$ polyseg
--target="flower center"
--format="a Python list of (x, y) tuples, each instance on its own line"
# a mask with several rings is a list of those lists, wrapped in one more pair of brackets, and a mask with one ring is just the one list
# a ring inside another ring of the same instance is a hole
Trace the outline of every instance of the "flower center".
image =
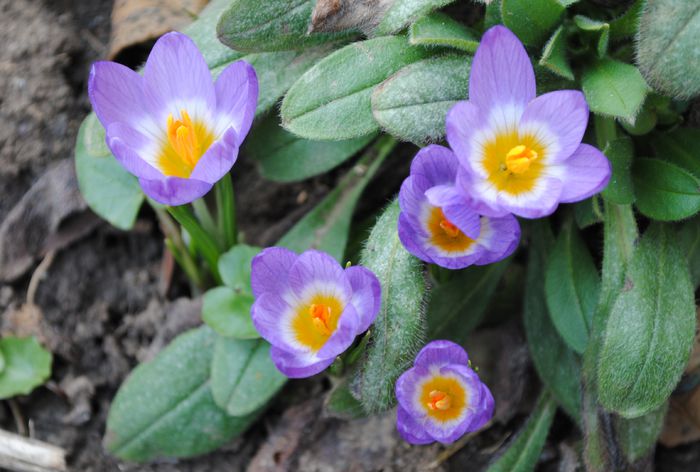
[(444, 218), (440, 221), (439, 225), (447, 236), (451, 238), (456, 238), (460, 233), (460, 229), (447, 219)]
[(330, 321), (332, 312), (331, 307), (323, 304), (314, 304), (316, 303), (310, 305), (309, 309), (309, 313), (311, 316), (313, 325), (321, 334), (328, 335), (332, 332), (329, 326), (329, 321)]
[(505, 161), (507, 170), (512, 173), (517, 174), (521, 174), (525, 172), (530, 168), (530, 164), (538, 158), (538, 153), (524, 145), (521, 144), (514, 147), (506, 154), (506, 159)]
[(290, 328), (296, 341), (302, 346), (314, 352), (322, 348), (337, 329), (340, 317), (344, 310), (345, 304), (340, 298), (333, 294), (319, 293), (306, 299), (297, 305), (292, 316)]
[(439, 410), (444, 411), (449, 409), (452, 403), (452, 397), (446, 393), (440, 390), (432, 390), (429, 394), (430, 401), (426, 404), (430, 410)]
[(168, 115), (166, 127), (166, 135), (158, 159), (158, 165), (164, 175), (184, 178), (188, 178), (203, 155), (214, 141), (214, 136), (203, 122), (197, 120), (193, 121), (187, 111), (182, 109), (179, 117), (175, 117), (172, 113)]
[(425, 216), (424, 225), (430, 237), (430, 243), (443, 251), (450, 253), (462, 253), (468, 250), (473, 245), (474, 240), (468, 237), (455, 225), (446, 218), (441, 208), (437, 207), (433, 207)]

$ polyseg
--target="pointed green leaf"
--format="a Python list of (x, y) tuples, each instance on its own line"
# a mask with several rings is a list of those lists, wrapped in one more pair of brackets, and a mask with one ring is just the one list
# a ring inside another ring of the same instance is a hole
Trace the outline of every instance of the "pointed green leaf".
[(633, 123), (643, 103), (648, 91), (648, 87), (637, 68), (632, 65), (610, 59), (604, 59), (595, 63), (584, 71), (582, 78), (582, 88), (591, 111), (599, 115), (618, 117)]
[(112, 403), (107, 421), (107, 429), (104, 442), (107, 450), (124, 460), (142, 462), (164, 457), (187, 457), (211, 451), (245, 430), (255, 419), (256, 413), (241, 417), (230, 417), (214, 403), (210, 388), (210, 369), (214, 343), (217, 336), (208, 327), (201, 327), (180, 335), (152, 361), (139, 365), (122, 385)]
[(652, 139), (652, 146), (657, 157), (677, 165), (694, 175), (695, 177), (700, 178), (700, 130), (696, 128), (678, 128), (669, 132), (660, 132), (654, 135)]
[(633, 178), (637, 200), (636, 205), (640, 212), (650, 218), (662, 221), (674, 221), (689, 217), (700, 211), (700, 180), (679, 166), (662, 160), (645, 158), (636, 160), (633, 169)]
[(215, 402), (230, 415), (238, 417), (250, 414), (260, 409), (280, 390), (287, 380), (285, 376), (278, 371), (272, 362), (269, 351), (271, 346), (263, 340), (240, 340), (220, 337), (216, 340), (211, 369), (211, 388)]
[(364, 361), (361, 365), (359, 375), (355, 378), (360, 400), (366, 412), (378, 412), (386, 410), (395, 404), (394, 385), (396, 380), (411, 364), (422, 343), (425, 333), (425, 323), (422, 307), (425, 290), (425, 284), (420, 261), (407, 252), (399, 240), (397, 229), (399, 210), (398, 202), (394, 201), (383, 213), (372, 230), (361, 258), (362, 265), (373, 271), (381, 283), (382, 289), (382, 306), (374, 324), (370, 329), (371, 337)]
[(378, 26), (376, 32), (376, 36), (392, 34), (402, 30), (411, 23), (415, 21), (434, 10), (441, 8), (455, 1), (453, 0), (395, 0)]
[(445, 136), (445, 119), (448, 111), (458, 100), (466, 100), (471, 59), (461, 55), (451, 55), (438, 58), (429, 59), (415, 63), (403, 68), (376, 88), (372, 96), (372, 110), (375, 118), (384, 129), (401, 139), (418, 143), (433, 142)]
[(569, 63), (567, 55), (567, 45), (565, 31), (561, 25), (552, 35), (544, 47), (539, 63), (542, 66), (547, 68), (557, 75), (569, 80), (574, 80), (574, 75)]
[(558, 0), (502, 0), (501, 9), (503, 24), (513, 31), (524, 44), (530, 46), (541, 46), (560, 21), (565, 8)]
[(581, 15), (574, 15), (574, 22), (578, 28), (584, 31), (597, 34), (598, 39), (596, 48), (598, 55), (600, 58), (604, 57), (607, 53), (610, 31), (610, 25), (606, 22), (597, 20)]
[(612, 40), (618, 40), (634, 36), (637, 34), (639, 23), (640, 14), (647, 0), (635, 0), (633, 4), (627, 9), (624, 14), (610, 22), (610, 34)]
[(631, 173), (631, 168), (633, 157), (633, 145), (631, 139), (625, 136), (609, 142), (604, 150), (604, 153), (611, 163), (612, 173), (608, 186), (603, 190), (602, 194), (603, 198), (611, 202), (619, 204), (629, 204), (633, 203), (635, 199), (634, 190)]
[(35, 388), (45, 382), (51, 374), (52, 357), (51, 353), (44, 349), (34, 337), (23, 338), (11, 337), (5, 337), (0, 340), (0, 356), (3, 360), (4, 369), (0, 369), (0, 399), (6, 399), (20, 394), (27, 395)]
[(221, 336), (230, 337), (238, 339), (255, 339), (260, 337), (252, 322), (250, 312), (254, 299), (251, 293), (239, 293), (228, 287), (219, 286), (207, 291), (203, 297), (202, 314), (203, 321)]
[(474, 53), (479, 45), (479, 41), (475, 34), (470, 31), (467, 27), (443, 13), (433, 13), (418, 20), (412, 24), (409, 30), (409, 42), (414, 45), (448, 47), (468, 52)]
[(661, 406), (667, 399), (680, 378), (688, 360), (695, 333), (695, 311), (694, 294), (687, 265), (671, 229), (656, 223), (648, 229), (632, 257), (622, 291), (613, 305), (606, 325), (600, 350), (597, 385), (601, 404), (608, 409), (628, 418), (639, 417)]
[(283, 100), (281, 110), (282, 124), (288, 130), (307, 139), (324, 140), (344, 140), (363, 136), (377, 131), (379, 127), (372, 115), (371, 102), (371, 94), (375, 87), (404, 66), (417, 61), (428, 55), (425, 49), (409, 45), (405, 37), (397, 37), (391, 36), (372, 39), (351, 44), (335, 52), (322, 60), (303, 75), (291, 88)]

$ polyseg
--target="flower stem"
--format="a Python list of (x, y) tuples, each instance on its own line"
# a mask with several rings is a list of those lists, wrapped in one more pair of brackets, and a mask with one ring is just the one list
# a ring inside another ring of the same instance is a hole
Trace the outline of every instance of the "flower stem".
[(218, 246), (213, 237), (205, 231), (186, 205), (172, 207), (167, 207), (168, 211), (179, 224), (187, 231), (200, 254), (201, 254), (208, 266), (217, 284), (221, 284), (221, 280), (218, 269), (218, 261), (220, 254)]
[(183, 270), (192, 284), (198, 289), (204, 289), (204, 284), (203, 278), (198, 268), (196, 262), (192, 257), (182, 238), (178, 228), (166, 211), (156, 206), (152, 206), (160, 223), (161, 230), (166, 237), (165, 243), (175, 259)]
[(227, 250), (237, 244), (238, 237), (237, 232), (236, 217), (235, 198), (231, 176), (227, 173), (216, 185), (217, 219), (219, 231), (223, 236), (224, 248)]
[(203, 229), (217, 241), (217, 246), (221, 247), (219, 243), (221, 238), (218, 232), (218, 228), (203, 196), (202, 198), (192, 201), (192, 206), (195, 216), (201, 225)]

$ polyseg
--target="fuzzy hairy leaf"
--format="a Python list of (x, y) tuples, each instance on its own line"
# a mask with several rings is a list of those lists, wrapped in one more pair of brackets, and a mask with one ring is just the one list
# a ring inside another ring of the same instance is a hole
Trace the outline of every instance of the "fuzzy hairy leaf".
[(503, 24), (513, 31), (524, 44), (530, 46), (541, 46), (550, 34), (556, 28), (566, 8), (557, 0), (502, 0), (501, 7), (501, 13)]
[(574, 80), (574, 75), (568, 60), (567, 53), (567, 45), (565, 32), (563, 26), (560, 26), (552, 35), (545, 45), (539, 63), (541, 66), (545, 67), (554, 73), (568, 80)]
[(608, 409), (628, 418), (640, 417), (659, 407), (666, 401), (679, 379), (688, 360), (694, 337), (695, 325), (695, 310), (694, 295), (687, 264), (670, 229), (660, 224), (655, 224), (648, 229), (631, 259), (622, 291), (613, 305), (605, 329), (600, 349), (597, 384), (601, 404)]
[(441, 8), (455, 1), (456, 0), (394, 0), (393, 4), (389, 8), (376, 30), (376, 36), (392, 34), (402, 30), (411, 23), (434, 10)]
[(230, 417), (215, 404), (210, 388), (210, 368), (216, 334), (207, 327), (200, 327), (180, 335), (151, 361), (138, 366), (121, 386), (111, 405), (104, 442), (107, 450), (121, 459), (138, 462), (143, 462), (164, 457), (187, 457), (211, 451), (245, 430), (255, 419), (256, 413), (241, 417)]
[(425, 293), (425, 283), (420, 262), (405, 250), (399, 239), (397, 231), (397, 223), (399, 212), (398, 202), (394, 201), (383, 213), (373, 228), (361, 257), (362, 265), (373, 271), (381, 283), (382, 289), (382, 304), (381, 309), (372, 328), (370, 342), (356, 382), (360, 402), (368, 413), (382, 412), (395, 404), (394, 385), (396, 380), (412, 363), (425, 335), (425, 323), (422, 304)]
[(688, 262), (691, 276), (691, 282), (696, 290), (700, 284), (700, 218), (696, 217), (682, 223), (678, 229), (678, 235), (679, 243), (682, 249), (682, 253), (685, 255)]
[(696, 178), (700, 178), (700, 131), (696, 128), (678, 128), (669, 132), (660, 132), (655, 134), (652, 139), (652, 146), (657, 157), (677, 165), (689, 172), (693, 174)]
[(633, 170), (633, 179), (636, 192), (636, 206), (642, 214), (656, 220), (665, 221), (671, 221), (680, 220), (691, 216), (700, 211), (700, 180), (684, 169), (670, 162), (657, 159), (636, 159)]
[(467, 27), (443, 13), (433, 13), (422, 18), (413, 23), (409, 30), (409, 42), (414, 45), (431, 46), (448, 47), (472, 53), (478, 48), (479, 42), (475, 34), (470, 31)]
[(405, 37), (389, 36), (353, 43), (335, 52), (321, 61), (305, 73), (290, 89), (283, 101), (281, 109), (282, 125), (291, 132), (308, 139), (321, 140), (344, 140), (363, 136), (378, 131), (379, 127), (372, 114), (371, 95), (375, 87), (401, 68), (426, 56), (427, 52), (423, 49), (409, 45)]
[(637, 62), (643, 75), (654, 88), (662, 93), (681, 99), (687, 99), (700, 94), (700, 49), (697, 44), (700, 33), (700, 2), (679, 0), (648, 0), (641, 16), (636, 44), (637, 50)]
[(644, 101), (648, 91), (647, 85), (638, 69), (632, 65), (610, 59), (602, 59), (584, 70), (582, 78), (582, 88), (591, 111), (600, 115), (618, 117), (633, 123)]
[(631, 174), (631, 167), (633, 159), (633, 145), (631, 139), (625, 136), (609, 142), (604, 150), (604, 153), (611, 163), (612, 173), (608, 186), (603, 190), (602, 195), (607, 201), (618, 204), (630, 204), (634, 202), (635, 198)]
[(633, 463), (650, 453), (652, 449), (655, 445), (664, 425), (664, 421), (668, 407), (668, 403), (666, 402), (660, 407), (638, 418), (630, 419), (619, 417), (615, 417), (614, 423), (617, 440), (628, 462)]
[(417, 62), (403, 68), (376, 88), (372, 96), (372, 111), (377, 122), (391, 134), (405, 140), (417, 143), (433, 142), (443, 137), (445, 133), (445, 118), (449, 110), (457, 101), (466, 99), (471, 61), (469, 57), (460, 55), (451, 55)]

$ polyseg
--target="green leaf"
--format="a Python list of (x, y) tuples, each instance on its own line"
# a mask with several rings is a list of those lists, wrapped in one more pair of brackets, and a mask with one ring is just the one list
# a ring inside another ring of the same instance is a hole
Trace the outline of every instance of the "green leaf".
[(418, 143), (433, 142), (445, 136), (445, 119), (448, 111), (457, 101), (467, 99), (468, 79), (471, 62), (470, 57), (459, 55), (452, 55), (420, 61), (405, 67), (377, 87), (372, 95), (372, 110), (374, 117), (385, 130), (401, 139)]
[(75, 152), (76, 171), (80, 190), (88, 205), (94, 212), (118, 228), (127, 230), (132, 227), (144, 199), (144, 195), (136, 177), (128, 173), (116, 160), (111, 154), (105, 144), (105, 131), (93, 113), (85, 119), (78, 133)]
[(600, 279), (592, 257), (578, 232), (570, 222), (564, 226), (550, 255), (545, 274), (545, 293), (548, 310), (554, 324), (559, 333), (571, 348), (579, 353), (583, 353), (587, 345), (592, 317), (597, 304), (600, 286)]
[(639, 23), (640, 14), (647, 0), (635, 0), (634, 2), (623, 15), (610, 22), (610, 34), (612, 40), (618, 40), (634, 36), (637, 34)]
[(395, 0), (378, 26), (376, 32), (377, 36), (392, 34), (397, 32), (403, 29), (410, 24), (434, 10), (436, 10), (455, 1), (453, 0)]
[(649, 454), (655, 445), (664, 425), (665, 418), (669, 403), (665, 402), (661, 407), (641, 417), (632, 419), (627, 419), (620, 417), (615, 417), (614, 422), (617, 440), (629, 463), (633, 463)]
[(633, 123), (629, 123), (623, 120), (620, 124), (630, 134), (634, 136), (638, 136), (646, 134), (650, 132), (655, 128), (658, 121), (658, 117), (656, 112), (650, 105), (650, 100), (647, 100), (640, 111), (637, 115)]
[(219, 259), (218, 266), (223, 283), (234, 290), (236, 294), (247, 294), (252, 295), (250, 277), (252, 260), (262, 249), (257, 247), (240, 244), (223, 254)]
[(562, 16), (565, 8), (558, 0), (502, 0), (501, 9), (503, 24), (509, 28), (527, 46), (538, 46), (542, 44), (556, 27)]
[(582, 88), (591, 111), (597, 114), (621, 118), (633, 123), (643, 103), (648, 91), (648, 87), (637, 68), (632, 65), (610, 59), (603, 59), (595, 63), (584, 71), (582, 78)]
[(478, 47), (479, 41), (475, 35), (465, 26), (444, 13), (433, 13), (418, 20), (412, 24), (409, 30), (409, 42), (414, 45), (448, 47), (457, 49), (468, 52), (474, 53)]
[(349, 33), (319, 33), (307, 34), (312, 12), (316, 2), (312, 0), (236, 0), (221, 16), (216, 29), (218, 37), (222, 43), (236, 50), (253, 52), (303, 49), (318, 44), (350, 37)]
[(607, 54), (610, 32), (610, 26), (608, 23), (590, 18), (582, 15), (574, 15), (574, 22), (579, 29), (586, 32), (595, 33), (598, 37), (596, 48), (599, 57), (602, 58)]
[(700, 130), (693, 128), (678, 128), (670, 132), (660, 132), (655, 134), (652, 139), (652, 146), (658, 158), (668, 161), (681, 167), (694, 175), (695, 177), (700, 178)]
[(243, 54), (227, 47), (220, 42), (216, 34), (216, 26), (223, 11), (231, 5), (232, 0), (210, 0), (206, 7), (202, 10), (195, 21), (183, 29), (183, 32), (191, 38), (202, 52), (209, 67), (213, 69), (223, 64), (227, 64), (243, 56)]
[(625, 136), (609, 142), (603, 152), (611, 163), (612, 173), (608, 186), (603, 190), (602, 195), (605, 199), (613, 203), (622, 204), (630, 204), (634, 202), (635, 198), (631, 174), (631, 168), (634, 150), (632, 142), (629, 137)]
[(307, 214), (279, 240), (278, 245), (285, 247), (297, 252), (301, 252), (312, 248), (325, 251), (341, 262), (344, 254), (348, 238), (351, 220), (357, 202), (363, 191), (378, 169), (380, 165), (395, 145), (395, 141), (389, 137), (381, 137), (377, 142), (347, 175), (342, 179), (334, 190), (329, 194), (313, 209)]
[(661, 406), (667, 399), (680, 378), (687, 363), (694, 337), (695, 327), (695, 310), (694, 295), (687, 264), (670, 229), (660, 224), (655, 224), (648, 229), (632, 257), (622, 291), (613, 305), (605, 330), (599, 354), (598, 381), (598, 391), (601, 405), (629, 419), (644, 415)]
[(251, 293), (239, 293), (228, 287), (215, 287), (205, 293), (203, 298), (202, 315), (203, 321), (215, 331), (222, 336), (240, 339), (255, 339), (260, 337), (252, 322), (250, 312), (254, 299)]
[(262, 340), (241, 340), (219, 337), (215, 345), (211, 368), (211, 388), (215, 402), (230, 415), (238, 417), (253, 413), (261, 408), (280, 390), (287, 380), (276, 368), (270, 358), (270, 345)]
[(525, 284), (524, 319), (525, 333), (535, 368), (540, 378), (562, 407), (570, 416), (580, 423), (581, 400), (580, 383), (581, 370), (579, 361), (575, 354), (563, 341), (552, 323), (545, 301), (544, 275), (548, 256), (554, 243), (551, 231), (545, 222), (536, 222), (531, 225), (533, 246), (530, 255)]
[(3, 368), (0, 372), (0, 399), (6, 399), (20, 394), (27, 395), (35, 388), (45, 382), (51, 374), (52, 357), (51, 353), (44, 349), (34, 337), (23, 338), (11, 337), (5, 337), (0, 340), (0, 356), (3, 360)]
[(700, 284), (700, 218), (696, 217), (682, 223), (678, 229), (678, 237), (679, 243), (682, 249), (682, 253), (685, 254), (688, 262), (693, 286), (696, 290)]
[(427, 310), (428, 339), (449, 339), (458, 343), (466, 341), (468, 335), (482, 321), (505, 270), (511, 262), (510, 258), (500, 262), (484, 266), (473, 266), (454, 273), (449, 280), (436, 286), (431, 292)]
[(569, 80), (574, 80), (574, 75), (567, 56), (567, 42), (564, 27), (560, 26), (552, 35), (544, 47), (539, 63), (541, 66), (545, 67), (557, 75)]
[(674, 221), (689, 217), (700, 211), (700, 180), (679, 166), (662, 160), (645, 158), (636, 160), (633, 169), (633, 179), (637, 197), (636, 206), (641, 213), (650, 218), (662, 221)]
[(355, 398), (350, 390), (347, 380), (343, 380), (333, 388), (326, 398), (324, 405), (328, 415), (345, 420), (349, 420), (359, 418), (366, 416), (365, 412), (360, 401)]
[(584, 229), (595, 224), (602, 222), (602, 216), (600, 208), (600, 200), (598, 196), (594, 196), (594, 197), (578, 202), (573, 205), (574, 209), (575, 220), (579, 228), (580, 229)]
[(374, 272), (382, 286), (382, 304), (381, 309), (371, 330), (370, 342), (356, 382), (359, 398), (366, 412), (371, 413), (383, 411), (395, 404), (394, 387), (395, 381), (411, 364), (422, 343), (426, 328), (422, 309), (425, 287), (421, 263), (405, 250), (398, 237), (397, 226), (399, 211), (398, 201), (394, 201), (383, 213), (372, 230), (361, 258), (362, 265)]
[(529, 472), (534, 470), (545, 443), (556, 411), (556, 403), (550, 395), (544, 393), (540, 397), (534, 411), (515, 439), (508, 446), (505, 452), (494, 462), (488, 467), (487, 472)]
[(428, 55), (425, 49), (408, 45), (405, 37), (381, 37), (351, 44), (335, 52), (322, 60), (303, 75), (291, 88), (283, 100), (281, 112), (283, 126), (290, 131), (307, 139), (326, 140), (342, 140), (364, 136), (377, 131), (379, 127), (372, 115), (371, 96), (373, 89), (384, 80), (403, 67)]
[(700, 35), (700, 3), (692, 1), (664, 0), (649, 0), (646, 4), (640, 19), (639, 30), (636, 43), (637, 51), (637, 62), (643, 75), (656, 90), (679, 99), (687, 99), (700, 94), (700, 50), (697, 46)]
[(210, 368), (216, 334), (207, 327), (200, 327), (180, 335), (152, 361), (139, 365), (122, 385), (113, 401), (107, 421), (105, 444), (107, 450), (124, 460), (142, 462), (164, 457), (187, 457), (208, 452), (218, 447), (244, 431), (255, 419), (256, 413), (240, 417), (230, 417), (214, 403), (210, 388)]
[(306, 140), (284, 130), (278, 123), (276, 116), (271, 116), (253, 130), (246, 142), (246, 148), (248, 155), (257, 161), (260, 172), (267, 179), (279, 182), (290, 182), (302, 180), (321, 174), (339, 165), (351, 157), (367, 145), (377, 135), (373, 134), (344, 141), (316, 141)]

